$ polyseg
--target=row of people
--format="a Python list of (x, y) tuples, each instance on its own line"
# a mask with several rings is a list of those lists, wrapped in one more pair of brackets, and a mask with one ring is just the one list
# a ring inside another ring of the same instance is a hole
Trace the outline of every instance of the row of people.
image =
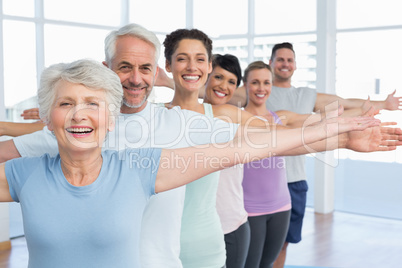
[[(248, 222), (244, 222), (244, 209), (240, 208), (243, 203), (241, 190), (237, 192), (238, 199), (233, 198), (236, 187), (236, 180), (232, 180), (226, 185), (218, 190), (218, 200), (217, 206), (222, 219), (222, 215), (227, 215), (233, 212), (232, 217), (237, 214), (237, 219), (241, 223), (246, 225), (234, 228), (228, 227), (232, 232), (227, 231), (225, 238), (230, 239), (229, 236), (235, 236), (239, 242), (238, 237), (244, 237), (244, 243), (226, 243), (228, 267), (244, 267), (245, 257), (249, 252), (249, 256), (246, 267), (258, 267), (260, 262), (264, 263), (263, 267), (271, 267), (279, 253), (287, 232), (288, 221), (284, 213), (276, 214), (283, 220), (275, 226), (281, 226), (272, 229), (270, 232), (265, 232), (267, 237), (261, 236), (261, 229), (254, 232), (255, 236), (251, 241), (251, 248), (248, 252)], [(240, 66), (237, 59), (233, 59), (234, 56), (226, 55), (222, 56), (218, 55), (212, 63), (212, 71), (205, 87), (199, 87), (200, 93), (205, 90), (204, 99), (204, 103), (223, 104), (231, 101), (232, 95), (239, 95), (235, 90), (234, 86), (241, 76), (239, 73)], [(272, 118), (272, 116), (277, 116), (261, 106), (256, 104), (256, 100), (260, 99), (265, 106), (266, 101), (271, 92), (272, 78), (271, 70), (269, 66), (261, 62), (256, 62), (249, 65), (245, 72), (244, 81), (244, 86), (240, 91), (245, 90), (248, 94), (245, 94), (250, 101), (250, 96), (253, 101), (247, 103), (245, 110), (256, 113), (258, 115), (268, 117), (267, 120), (273, 124), (277, 123), (278, 119)], [(174, 82), (164, 81), (163, 85), (174, 88), (175, 94), (172, 103), (176, 100), (175, 105), (179, 105), (183, 108), (202, 112), (202, 105), (198, 103), (194, 87), (190, 89), (184, 90), (182, 85), (177, 86), (177, 75), (172, 72)], [(209, 44), (203, 40), (210, 41), (206, 35), (195, 30), (190, 31), (186, 30), (179, 30), (173, 34), (180, 33), (181, 39), (186, 39), (183, 43), (183, 47), (190, 46), (194, 48), (204, 43), (203, 49), (195, 50), (197, 55), (210, 54)], [(221, 105), (217, 107), (213, 107), (213, 114), (216, 116), (224, 116), (230, 119), (230, 121), (239, 123), (246, 122), (250, 125), (260, 120), (250, 121), (250, 115), (239, 111), (229, 106)], [(304, 123), (307, 119), (314, 120), (312, 114), (302, 115), (282, 110), (277, 112), (279, 116), (286, 125), (291, 126), (296, 126)], [(304, 211), (305, 203), (298, 201), (295, 214), (299, 216), (297, 220), (297, 226), (289, 230), (291, 236), (300, 237), (297, 242), (301, 240), (301, 221)], [(348, 105), (350, 114), (360, 115), (361, 109), (370, 101), (358, 100), (353, 100), (353, 103)], [(269, 215), (269, 217), (249, 217), (249, 219), (258, 221), (262, 218), (270, 222), (264, 225), (264, 231), (268, 230), (271, 223), (273, 227), (275, 222), (271, 218), (273, 213), (267, 213), (261, 215)], [(222, 176), (229, 176), (234, 177), (243, 171), (239, 168), (235, 169), (230, 169), (221, 171)], [(270, 185), (263, 188), (264, 184), (247, 184), (251, 190), (254, 185), (256, 190), (260, 190), (265, 189), (266, 194), (268, 188), (275, 192), (278, 188), (274, 188)], [(289, 191), (285, 191), (285, 195), (284, 199), (290, 202), (286, 203), (282, 207), (276, 208), (271, 211), (282, 212), (291, 209), (290, 200), (286, 199), (286, 195)], [(248, 196), (252, 201), (249, 203), (256, 203), (261, 207), (261, 199), (255, 192), (249, 192)], [(282, 182), (286, 182), (286, 175), (284, 172), (284, 163), (282, 168), (277, 168), (277, 179)], [(220, 206), (220, 201), (225, 202), (225, 199), (229, 205), (222, 208), (227, 208), (231, 206), (236, 208), (239, 213), (235, 211), (225, 212), (224, 209), (219, 210)], [(386, 102), (373, 102), (373, 104), (382, 105), (391, 101), (398, 101), (391, 93)], [(190, 49), (186, 50), (182, 48), (177, 43), (179, 54), (188, 57)], [(266, 195), (261, 198), (267, 202), (267, 198), (272, 202), (281, 200), (272, 196)], [(249, 90), (253, 87), (253, 83), (257, 85), (254, 90), (260, 90), (259, 94), (250, 94)], [(223, 61), (227, 61), (225, 70), (219, 66), (219, 61)], [(222, 80), (216, 88), (211, 85), (214, 80)], [(255, 76), (261, 76), (254, 80), (254, 76), (250, 78), (252, 82), (247, 83), (249, 73)], [(276, 161), (271, 158), (264, 160), (279, 163), (283, 163), (283, 159)], [(260, 171), (273, 172), (275, 167), (268, 169), (260, 169)], [(339, 103), (340, 98), (328, 96), (327, 99), (337, 100)], [(171, 72), (168, 59), (167, 60), (166, 71)], [(192, 93), (192, 98), (184, 97), (185, 93)], [(312, 152), (321, 151), (317, 148), (312, 148)], [(238, 266), (234, 266), (232, 260), (236, 260)], [(253, 174), (248, 168), (245, 173), (249, 174)], [(262, 212), (260, 211), (255, 214), (251, 213), (249, 215), (255, 216)], [(221, 192), (226, 193), (225, 198), (219, 198), (223, 194)], [(241, 121), (235, 116), (241, 114)], [(225, 179), (220, 179), (220, 184), (224, 183)], [(225, 74), (232, 77), (225, 79)], [(251, 228), (252, 235), (254, 230), (258, 228)], [(179, 60), (189, 61), (188, 58)], [(187, 71), (191, 72), (191, 65)], [(274, 52), (279, 48), (276, 45)], [(234, 232), (237, 228), (240, 233)], [(230, 249), (233, 249), (233, 258)], [(242, 204), (239, 206), (234, 206), (234, 204)], [(225, 223), (222, 222), (223, 226), (225, 230)], [(261, 225), (255, 224), (254, 226), (263, 226)], [(362, 108), (352, 108), (360, 106)], [(162, 76), (167, 80), (165, 75)], [(257, 165), (253, 162), (253, 166)]]
[[(198, 98), (194, 97), (205, 84), (212, 69), (212, 44), (201, 31), (179, 30), (167, 36), (165, 43), (166, 69), (172, 72), (175, 90), (175, 96), (172, 102), (167, 104), (168, 108), (148, 103), (146, 99), (151, 90), (158, 72), (157, 61), (159, 48), (153, 34), (137, 25), (129, 25), (111, 33), (106, 40), (106, 61), (103, 63), (119, 76), (124, 95), (121, 113), (117, 121), (117, 130), (109, 133), (105, 148), (122, 149), (128, 147), (160, 147), (171, 148), (186, 147), (190, 145), (229, 141), (234, 137), (234, 133), (243, 131), (243, 127), (238, 128), (238, 124), (244, 124), (243, 118), (226, 118), (231, 112), (226, 112), (220, 107), (211, 107), (207, 105), (199, 105)], [(226, 256), (222, 230), (216, 227), (219, 220), (210, 198), (215, 200), (218, 179), (204, 178), (196, 182), (192, 182), (186, 187), (152, 196), (146, 205), (142, 220), (140, 236), (141, 266), (146, 267), (220, 267), (225, 265)], [(11, 158), (15, 155), (27, 156), (47, 153), (58, 154), (56, 141), (66, 133), (60, 134), (56, 135), (46, 130), (31, 135), (23, 136), (1, 144), (9, 147), (10, 151), (1, 151), (3, 158)], [(346, 135), (341, 135), (345, 140), (354, 141), (361, 145), (373, 144), (372, 150), (393, 150), (398, 143), (400, 134), (398, 129), (373, 127), (365, 130), (377, 134), (376, 138), (369, 136), (364, 140), (356, 137), (363, 132), (350, 132)], [(291, 131), (257, 118), (252, 118), (255, 125), (263, 131), (271, 133), (278, 131), (287, 133)], [(378, 124), (378, 122), (364, 118), (359, 119), (337, 118), (331, 120), (337, 120), (360, 130), (367, 128), (365, 124), (352, 124), (353, 120), (368, 120), (369, 124)], [(79, 127), (69, 133), (76, 139), (91, 137), (93, 132), (90, 127), (83, 129)], [(278, 155), (301, 154), (300, 150), (308, 151), (299, 143), (291, 150), (281, 151)], [(170, 165), (171, 177), (180, 176), (175, 173), (179, 170), (188, 175), (189, 170)], [(197, 133), (193, 131), (190, 140), (180, 134), (185, 128), (200, 129)], [(203, 219), (202, 215), (211, 215), (206, 221), (195, 222), (191, 219)], [(320, 136), (307, 142), (310, 143), (323, 139)], [(97, 176), (93, 176), (91, 186), (98, 181)], [(278, 146), (285, 138), (277, 136)], [(77, 94), (76, 100), (88, 100)], [(216, 150), (228, 154), (231, 150)], [(179, 122), (185, 118), (190, 124)], [(214, 126), (207, 132), (205, 126)], [(321, 126), (324, 122), (306, 129)], [(203, 175), (193, 170), (189, 171), (195, 174)], [(70, 148), (65, 155), (71, 156)], [(247, 148), (246, 152), (253, 153), (251, 149)], [(176, 187), (187, 182), (174, 184)], [(44, 102), (53, 103), (50, 98)], [(209, 116), (200, 116), (209, 112)], [(80, 120), (72, 117), (71, 121)], [(79, 145), (88, 143), (80, 141)], [(64, 87), (56, 89), (64, 91)], [(314, 146), (320, 146), (318, 141)], [(206, 40), (206, 47), (202, 40)], [(72, 81), (73, 84), (82, 83)], [(177, 104), (181, 105), (183, 109), (179, 108)], [(214, 118), (221, 115), (221, 119)], [(198, 40), (201, 35), (204, 39)], [(169, 153), (182, 151), (176, 150)]]

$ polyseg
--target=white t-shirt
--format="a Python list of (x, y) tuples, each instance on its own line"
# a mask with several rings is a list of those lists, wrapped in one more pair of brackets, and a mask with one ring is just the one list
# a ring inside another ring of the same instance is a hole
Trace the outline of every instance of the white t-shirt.
[(243, 179), (243, 163), (235, 166), (221, 170), (220, 175), (217, 196), (216, 208), (219, 215), (223, 230), (224, 234), (227, 234), (237, 230), (240, 226), (246, 222), (248, 218), (248, 214), (244, 207), (244, 203), (242, 183)]
[[(146, 107), (139, 113), (127, 115), (121, 114), (116, 121), (116, 129), (109, 133), (103, 149), (121, 150), (127, 148), (179, 148), (202, 144), (226, 142), (232, 139), (237, 130), (238, 125), (228, 123), (219, 119), (213, 118), (188, 110), (183, 110), (179, 107), (175, 107), (170, 110), (149, 102)], [(161, 267), (182, 267), (179, 257), (180, 249), (180, 232), (185, 190), (184, 186), (176, 189), (161, 193), (153, 196), (145, 209), (142, 226), (141, 237), (141, 263), (142, 267), (156, 268)], [(18, 137), (14, 139), (15, 145), (21, 156), (38, 156), (48, 153), (55, 156), (58, 152), (57, 142), (52, 133), (46, 127), (41, 131)], [(129, 161), (138, 161), (135, 159), (125, 159)]]

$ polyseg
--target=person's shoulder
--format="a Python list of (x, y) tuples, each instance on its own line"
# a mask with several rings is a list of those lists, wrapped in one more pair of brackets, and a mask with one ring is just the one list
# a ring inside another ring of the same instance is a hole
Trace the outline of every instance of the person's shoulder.
[(314, 88), (308, 87), (302, 86), (304, 87), (295, 87), (295, 90), (305, 91), (306, 92), (317, 93), (317, 90)]
[(177, 117), (178, 116), (187, 118), (191, 117), (196, 116), (204, 117), (205, 115), (191, 110), (183, 109), (179, 106), (175, 106), (171, 108), (162, 108), (157, 111), (166, 116), (173, 116)]
[(18, 164), (16, 165), (21, 165), (22, 167), (26, 167), (30, 169), (31, 170), (42, 166), (47, 168), (48, 167), (52, 166), (54, 162), (57, 162), (59, 158), (59, 155), (53, 156), (47, 153), (44, 154), (40, 156), (26, 156), (13, 159), (10, 160), (5, 163), (12, 163), (13, 165)]
[(233, 115), (237, 116), (241, 109), (233, 105), (229, 104), (222, 104), (220, 105), (212, 105), (214, 116), (229, 116)]

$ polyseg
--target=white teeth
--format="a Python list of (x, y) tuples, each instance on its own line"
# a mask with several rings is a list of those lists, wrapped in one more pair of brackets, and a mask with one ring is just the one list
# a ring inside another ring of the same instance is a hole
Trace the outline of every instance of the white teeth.
[(289, 69), (282, 69), (279, 71), (289, 71)]
[(216, 91), (214, 91), (216, 95), (220, 96), (218, 97), (222, 97), (226, 96), (226, 94)]
[(183, 76), (183, 79), (188, 80), (193, 80), (194, 81), (199, 79), (199, 76)]
[(93, 130), (90, 128), (67, 128), (67, 130), (68, 132), (81, 133), (91, 132)]
[(265, 94), (256, 94), (257, 97), (261, 98), (265, 97)]

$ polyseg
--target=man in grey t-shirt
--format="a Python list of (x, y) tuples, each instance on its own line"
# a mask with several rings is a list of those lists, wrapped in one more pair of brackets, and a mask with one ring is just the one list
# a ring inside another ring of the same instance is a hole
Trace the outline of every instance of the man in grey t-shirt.
[[(296, 68), (295, 52), (291, 43), (281, 43), (275, 45), (272, 50), (271, 58), (269, 63), (272, 68), (274, 74), (272, 91), (270, 96), (266, 103), (267, 109), (274, 111), (283, 110), (289, 110), (298, 113), (304, 114), (321, 111), (325, 111), (325, 106), (336, 101), (346, 109), (361, 107), (366, 100), (358, 99), (344, 99), (335, 95), (319, 93), (314, 89), (305, 87), (296, 88), (291, 85), (291, 79)], [(292, 211), (288, 234), (282, 250), (275, 263), (275, 267), (283, 267), (285, 262), (288, 243), (297, 243), (301, 241), (301, 236), (302, 224), (305, 212), (307, 191), (308, 187), (306, 179), (305, 164), (305, 156), (296, 156), (286, 157), (286, 166), (288, 185), (292, 201)], [(386, 100), (382, 101), (371, 101), (371, 104), (377, 109), (398, 110), (401, 103), (401, 98), (394, 97), (394, 92), (388, 96)]]

